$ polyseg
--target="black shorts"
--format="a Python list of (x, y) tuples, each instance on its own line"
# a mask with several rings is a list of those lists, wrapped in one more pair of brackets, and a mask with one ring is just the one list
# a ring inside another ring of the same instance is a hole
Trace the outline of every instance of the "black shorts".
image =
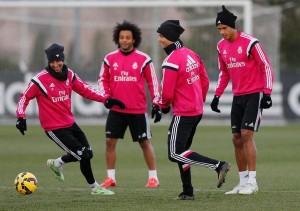
[(258, 131), (262, 115), (262, 110), (260, 107), (260, 102), (263, 95), (262, 91), (261, 93), (256, 93), (240, 96), (234, 96), (233, 99), (231, 111), (231, 125), (232, 133), (241, 133), (241, 129), (245, 129), (254, 131)]
[(108, 114), (107, 120), (106, 123), (106, 138), (123, 139), (123, 138), (128, 125), (131, 133), (132, 138), (133, 139), (131, 140), (141, 142), (139, 141), (149, 140), (151, 137), (150, 125), (148, 120), (148, 116), (147, 113), (143, 114), (132, 114), (122, 113), (110, 110)]
[(93, 153), (87, 139), (84, 133), (83, 132), (75, 122), (71, 127), (67, 128), (63, 128), (51, 131), (46, 131), (46, 135), (52, 140), (61, 148), (67, 153), (71, 155), (77, 160), (81, 160), (83, 155), (85, 152), (89, 153)]

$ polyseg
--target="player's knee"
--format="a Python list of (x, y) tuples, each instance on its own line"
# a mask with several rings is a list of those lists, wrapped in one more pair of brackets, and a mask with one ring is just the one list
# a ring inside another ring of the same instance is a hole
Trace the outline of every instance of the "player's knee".
[(177, 160), (175, 158), (175, 154), (173, 153), (169, 153), (168, 155), (168, 159), (172, 162), (177, 162)]
[(88, 150), (89, 158), (90, 159), (94, 158), (93, 157), (93, 152), (90, 148), (90, 150)]
[(149, 140), (142, 140), (138, 142), (140, 143), (139, 144), (142, 150), (145, 150), (153, 148), (152, 147), (152, 146)]
[(93, 151), (91, 149), (87, 148), (85, 149), (84, 149), (82, 154), (81, 157), (82, 160), (86, 160), (89, 159), (89, 160), (93, 158)]
[(232, 138), (233, 144), (235, 148), (243, 148), (243, 142), (240, 134), (234, 134)]
[(106, 138), (106, 147), (110, 149), (115, 149), (117, 142), (117, 140), (112, 138)]

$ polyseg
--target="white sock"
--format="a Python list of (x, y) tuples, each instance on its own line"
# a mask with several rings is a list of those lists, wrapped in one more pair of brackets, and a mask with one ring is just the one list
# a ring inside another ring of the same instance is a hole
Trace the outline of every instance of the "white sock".
[(152, 176), (153, 177), (157, 180), (158, 180), (157, 173), (157, 171), (155, 170), (149, 170), (149, 180)]
[(92, 190), (98, 187), (99, 186), (98, 182), (95, 181), (93, 184), (89, 184), (92, 189)]
[(62, 166), (64, 163), (61, 158), (60, 156), (59, 158), (55, 159), (54, 162), (55, 167), (59, 168), (62, 167)]
[(248, 182), (249, 178), (249, 174), (247, 169), (246, 171), (239, 172), (240, 185), (244, 185)]
[(115, 176), (115, 169), (108, 169), (107, 172), (107, 176), (111, 178), (116, 181)]
[(256, 176), (256, 171), (249, 171), (249, 176), (248, 183), (250, 183), (256, 185), (257, 185)]

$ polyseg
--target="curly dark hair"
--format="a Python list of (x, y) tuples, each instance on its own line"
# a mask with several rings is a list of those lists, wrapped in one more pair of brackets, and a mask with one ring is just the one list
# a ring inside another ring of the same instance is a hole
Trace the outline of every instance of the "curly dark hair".
[(124, 19), (123, 23), (117, 23), (113, 31), (113, 40), (118, 47), (118, 48), (120, 47), (119, 42), (119, 37), (120, 31), (122, 31), (127, 30), (132, 32), (133, 36), (133, 38), (135, 41), (133, 45), (137, 49), (140, 44), (142, 39), (141, 36), (141, 29), (135, 24), (129, 22), (125, 20)]

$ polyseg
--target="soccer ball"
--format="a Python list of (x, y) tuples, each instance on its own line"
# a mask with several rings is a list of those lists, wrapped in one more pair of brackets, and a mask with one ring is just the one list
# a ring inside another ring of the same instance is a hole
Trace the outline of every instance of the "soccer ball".
[(16, 178), (15, 179), (14, 183), (16, 190), (20, 193), (24, 195), (28, 195), (34, 192), (37, 188), (37, 183), (38, 183), (36, 178), (32, 173), (28, 172), (23, 172), (19, 174), (18, 174)]

